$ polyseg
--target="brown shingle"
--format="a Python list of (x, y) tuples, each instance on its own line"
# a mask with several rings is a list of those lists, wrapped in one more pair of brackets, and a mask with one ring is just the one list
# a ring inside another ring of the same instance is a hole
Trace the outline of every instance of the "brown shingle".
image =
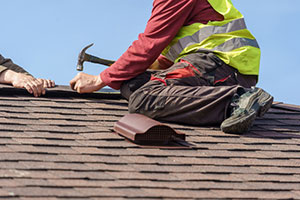
[(0, 85), (0, 198), (7, 199), (40, 200), (84, 199), (88, 200), (103, 199), (198, 199), (300, 199), (300, 193), (300, 145), (300, 107), (280, 103), (276, 103), (263, 118), (257, 120), (251, 132), (241, 135), (225, 134), (217, 127), (199, 127), (176, 124), (166, 124), (185, 133), (187, 141), (195, 146), (190, 149), (174, 149), (142, 148), (135, 144), (127, 142), (124, 138), (112, 133), (113, 125), (124, 115), (128, 113), (127, 102), (118, 95), (89, 94), (81, 95), (73, 92), (67, 87), (61, 87), (49, 89), (45, 97), (37, 98), (33, 97), (23, 90)]

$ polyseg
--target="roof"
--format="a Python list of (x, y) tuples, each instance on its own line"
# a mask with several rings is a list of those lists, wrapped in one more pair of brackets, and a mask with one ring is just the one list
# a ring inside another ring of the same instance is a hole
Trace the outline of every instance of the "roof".
[(249, 133), (242, 135), (225, 134), (217, 127), (200, 127), (172, 124), (167, 124), (177, 130), (185, 133), (187, 142), (194, 145), (193, 148), (185, 149), (151, 148), (143, 148), (127, 141), (118, 135), (112, 133), (113, 125), (123, 116), (128, 113), (126, 100), (122, 99), (116, 94), (100, 94), (80, 95), (73, 92), (67, 87), (60, 87), (49, 89), (45, 97), (37, 98), (31, 96), (21, 89), (15, 89), (9, 86), (0, 85), (0, 198), (10, 199), (41, 199), (45, 200), (70, 199), (122, 199), (126, 198), (136, 199), (202, 199), (300, 199), (300, 106), (290, 105), (276, 102), (264, 117), (256, 120), (254, 127)]

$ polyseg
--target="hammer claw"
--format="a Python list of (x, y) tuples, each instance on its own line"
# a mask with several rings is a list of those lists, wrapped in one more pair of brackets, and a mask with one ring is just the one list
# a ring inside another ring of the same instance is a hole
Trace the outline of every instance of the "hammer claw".
[(97, 56), (90, 55), (86, 53), (86, 50), (95, 44), (93, 43), (83, 48), (80, 53), (78, 57), (77, 70), (79, 71), (83, 71), (83, 63), (86, 61), (94, 63), (102, 64), (108, 66), (112, 65), (115, 61), (108, 60), (96, 57)]
[(84, 61), (88, 61), (88, 57), (85, 52), (86, 52), (87, 49), (94, 45), (94, 43), (91, 43), (91, 44), (83, 48), (78, 56), (78, 61), (76, 70), (77, 69), (79, 71), (83, 71), (83, 65)]
[(85, 51), (89, 48), (95, 44), (93, 43), (91, 43), (91, 44), (82, 49), (81, 53), (85, 53)]

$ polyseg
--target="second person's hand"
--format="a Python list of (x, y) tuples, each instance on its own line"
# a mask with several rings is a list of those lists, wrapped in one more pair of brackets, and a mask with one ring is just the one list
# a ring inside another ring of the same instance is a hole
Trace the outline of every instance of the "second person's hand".
[[(4, 83), (6, 83), (10, 84), (16, 88), (25, 88), (29, 93), (34, 95), (36, 97), (43, 95), (45, 95), (46, 91), (44, 85), (43, 79), (37, 79), (29, 75), (24, 74), (22, 73), (18, 73), (11, 70), (7, 70), (2, 74), (4, 81)], [(56, 84), (53, 82), (52, 80), (53, 84)]]
[(43, 82), (43, 87), (46, 88), (51, 88), (55, 87), (55, 82), (53, 80), (45, 79), (38, 78), (38, 80)]

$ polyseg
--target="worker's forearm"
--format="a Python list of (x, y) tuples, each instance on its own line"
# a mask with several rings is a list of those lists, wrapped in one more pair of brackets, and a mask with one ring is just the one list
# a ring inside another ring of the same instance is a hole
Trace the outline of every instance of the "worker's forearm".
[(17, 74), (18, 73), (11, 70), (7, 69), (7, 70), (1, 72), (0, 75), (0, 83), (7, 84), (12, 84), (13, 82), (14, 76), (15, 78)]

